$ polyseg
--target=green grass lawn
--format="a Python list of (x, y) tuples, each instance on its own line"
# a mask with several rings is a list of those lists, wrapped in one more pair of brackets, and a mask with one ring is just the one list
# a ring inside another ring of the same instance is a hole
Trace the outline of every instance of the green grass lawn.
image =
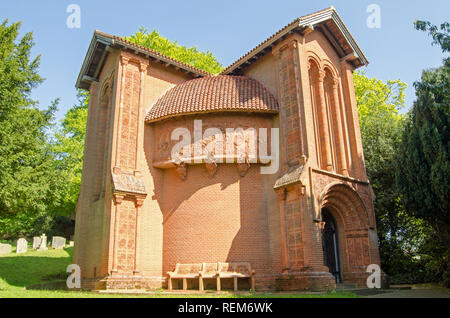
[(40, 251), (30, 250), (26, 253), (22, 254), (17, 254), (13, 253), (0, 256), (0, 298), (100, 298), (127, 298), (131, 297), (146, 298), (164, 298), (168, 297), (175, 298), (279, 298), (343, 298), (358, 297), (351, 293), (337, 292), (318, 294), (290, 293), (291, 294), (281, 293), (236, 293), (231, 292), (222, 294), (211, 293), (199, 294), (164, 294), (160, 291), (151, 292), (144, 294), (104, 294), (93, 292), (67, 291), (57, 290), (31, 290), (26, 288), (34, 285), (43, 284), (64, 280), (69, 274), (65, 272), (67, 265), (71, 263), (73, 248), (67, 248), (63, 250), (54, 250)]

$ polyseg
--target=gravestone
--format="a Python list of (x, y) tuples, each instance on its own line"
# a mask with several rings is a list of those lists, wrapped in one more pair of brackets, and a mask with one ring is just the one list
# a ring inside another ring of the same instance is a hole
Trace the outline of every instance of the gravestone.
[(58, 236), (54, 236), (52, 239), (52, 248), (57, 249), (63, 249), (65, 247), (66, 239), (63, 237)]
[(69, 241), (69, 247), (73, 247), (74, 245), (74, 241)]
[(0, 255), (2, 255), (11, 253), (12, 247), (10, 244), (6, 244), (0, 243)]
[(16, 253), (23, 253), (27, 252), (27, 244), (28, 244), (27, 240), (23, 238), (19, 238), (17, 241), (16, 246)]
[(49, 249), (47, 247), (47, 238), (45, 234), (42, 234), (40, 238), (41, 238), (40, 246), (38, 250), (45, 250)]
[(38, 249), (40, 247), (41, 241), (41, 237), (33, 237), (33, 243), (32, 248), (34, 249)]

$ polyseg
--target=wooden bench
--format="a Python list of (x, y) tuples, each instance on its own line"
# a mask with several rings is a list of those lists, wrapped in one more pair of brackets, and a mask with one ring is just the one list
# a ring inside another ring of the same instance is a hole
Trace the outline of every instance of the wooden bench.
[(251, 269), (250, 263), (246, 262), (227, 263), (220, 262), (216, 263), (181, 264), (177, 263), (174, 272), (168, 272), (168, 289), (173, 290), (172, 279), (183, 279), (183, 290), (187, 290), (187, 279), (199, 279), (199, 290), (204, 291), (204, 279), (216, 279), (217, 285), (217, 291), (221, 291), (221, 278), (233, 278), (234, 282), (234, 290), (238, 291), (238, 278), (246, 278), (250, 279), (251, 287), (252, 291), (255, 291), (255, 278), (254, 280), (255, 271)]

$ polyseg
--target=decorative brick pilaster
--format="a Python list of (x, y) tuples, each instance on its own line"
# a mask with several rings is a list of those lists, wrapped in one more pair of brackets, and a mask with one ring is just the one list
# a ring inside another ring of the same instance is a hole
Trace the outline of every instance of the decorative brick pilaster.
[(303, 237), (305, 230), (304, 206), (304, 202), (305, 187), (300, 183), (295, 183), (276, 189), (279, 199), (280, 215), (282, 259), (283, 271), (287, 271), (304, 268), (308, 263), (306, 255), (307, 244)]
[(324, 168), (329, 171), (333, 171), (333, 166), (331, 148), (328, 121), (327, 109), (325, 97), (325, 92), (324, 83), (325, 73), (323, 70), (319, 70), (318, 76), (316, 79), (319, 95), (319, 101), (318, 105), (319, 119), (320, 135), (319, 137), (323, 152)]
[(283, 152), (283, 167), (285, 171), (290, 166), (298, 165), (305, 161), (306, 148), (303, 134), (302, 117), (300, 103), (302, 103), (301, 96), (300, 75), (298, 63), (298, 42), (295, 40), (276, 49), (274, 53), (277, 58), (278, 76), (280, 99), (280, 110), (282, 138), (283, 142), (282, 148)]
[[(147, 194), (141, 171), (143, 144), (143, 122), (145, 78), (149, 63), (144, 59), (123, 54), (120, 58), (121, 84), (120, 88), (119, 107), (117, 118), (117, 126), (115, 146), (115, 158), (112, 172), (112, 187), (113, 199), (112, 206), (113, 214), (111, 231), (112, 245), (111, 245), (113, 257), (111, 271), (112, 276), (107, 283), (115, 285), (110, 281), (120, 277), (120, 284), (125, 284), (124, 277), (129, 277), (133, 280), (140, 276), (140, 257), (139, 234), (140, 228), (139, 217)], [(131, 280), (130, 286), (134, 284)]]
[(345, 152), (345, 147), (343, 130), (342, 128), (343, 124), (341, 119), (340, 100), (338, 95), (339, 79), (335, 78), (334, 77), (332, 85), (332, 94), (333, 98), (332, 113), (334, 119), (335, 125), (336, 143), (336, 150), (338, 158), (338, 173), (344, 175), (348, 175), (346, 159)]

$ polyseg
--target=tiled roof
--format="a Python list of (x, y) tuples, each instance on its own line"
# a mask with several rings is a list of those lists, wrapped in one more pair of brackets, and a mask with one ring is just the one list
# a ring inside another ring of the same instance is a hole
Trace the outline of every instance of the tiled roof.
[(177, 85), (169, 90), (155, 103), (146, 116), (146, 121), (151, 122), (158, 121), (168, 117), (197, 113), (230, 111), (241, 112), (254, 112), (277, 113), (279, 109), (278, 102), (268, 89), (264, 87), (261, 83), (251, 78), (245, 76), (241, 76), (219, 75), (221, 76), (206, 77), (190, 80)]

